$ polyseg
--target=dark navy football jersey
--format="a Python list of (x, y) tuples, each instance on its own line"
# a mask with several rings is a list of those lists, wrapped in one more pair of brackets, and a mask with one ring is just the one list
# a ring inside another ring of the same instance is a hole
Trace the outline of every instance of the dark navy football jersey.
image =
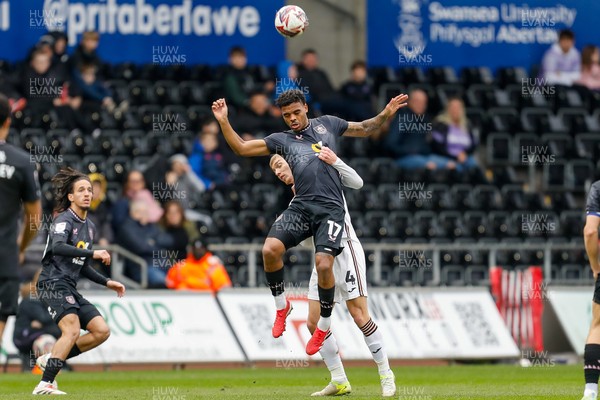
[(586, 215), (592, 215), (600, 217), (600, 180), (593, 183), (591, 187), (587, 198), (586, 209)]
[(337, 152), (337, 138), (343, 134), (348, 128), (348, 122), (339, 118), (331, 116), (322, 116), (314, 119), (309, 119), (309, 125), (303, 130), (297, 133), (291, 130), (271, 134), (264, 139), (270, 152), (283, 156), (290, 166), (294, 179), (296, 195), (293, 200), (317, 200), (332, 201), (343, 208), (342, 186), (338, 170), (321, 160), (317, 157), (323, 145)]
[(92, 221), (88, 218), (84, 220), (80, 219), (70, 208), (65, 211), (57, 215), (52, 224), (48, 237), (42, 261), (43, 270), (38, 281), (55, 280), (63, 280), (76, 287), (82, 267), (92, 258), (90, 257), (77, 257), (57, 255), (53, 254), (52, 247), (58, 243), (62, 243), (82, 249), (92, 250), (93, 244), (93, 240), (96, 234), (96, 228)]
[(22, 202), (33, 202), (40, 199), (40, 190), (35, 163), (32, 163), (28, 153), (10, 144), (0, 141), (0, 261), (0, 278), (18, 277), (18, 253), (17, 238), (21, 213)]

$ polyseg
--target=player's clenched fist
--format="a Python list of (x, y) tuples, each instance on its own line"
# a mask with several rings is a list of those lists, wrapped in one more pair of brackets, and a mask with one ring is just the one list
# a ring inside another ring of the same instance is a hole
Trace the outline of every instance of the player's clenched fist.
[(217, 120), (218, 121), (222, 121), (226, 119), (227, 119), (228, 114), (228, 110), (227, 105), (225, 101), (226, 100), (222, 98), (213, 102), (211, 107), (214, 115)]

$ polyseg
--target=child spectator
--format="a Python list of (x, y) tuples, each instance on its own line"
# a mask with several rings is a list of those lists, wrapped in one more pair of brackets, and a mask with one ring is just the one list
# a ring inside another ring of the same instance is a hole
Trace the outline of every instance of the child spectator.
[(600, 90), (600, 53), (598, 47), (591, 45), (583, 47), (582, 54), (582, 61), (581, 78), (575, 83), (585, 86), (591, 90)]
[(573, 32), (569, 30), (563, 30), (559, 32), (558, 42), (553, 44), (546, 52), (543, 58), (542, 65), (542, 77), (546, 80), (545, 84), (548, 85), (554, 84), (570, 86), (579, 78), (581, 70), (581, 60), (578, 50), (574, 47), (575, 37)]

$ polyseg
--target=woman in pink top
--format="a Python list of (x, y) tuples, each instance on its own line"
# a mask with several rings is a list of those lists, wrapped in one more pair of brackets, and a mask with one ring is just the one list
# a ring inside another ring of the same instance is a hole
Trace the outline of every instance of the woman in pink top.
[(592, 90), (600, 90), (600, 53), (598, 47), (591, 45), (583, 47), (582, 54), (582, 65), (581, 78), (576, 83), (587, 87)]
[(146, 187), (146, 183), (143, 175), (140, 171), (132, 170), (128, 174), (123, 187), (123, 197), (114, 204), (112, 212), (112, 225), (114, 233), (117, 234), (121, 225), (129, 214), (129, 204), (135, 201), (140, 200), (146, 204), (148, 212), (148, 222), (155, 223), (159, 221), (163, 214), (163, 210), (160, 204), (153, 195)]

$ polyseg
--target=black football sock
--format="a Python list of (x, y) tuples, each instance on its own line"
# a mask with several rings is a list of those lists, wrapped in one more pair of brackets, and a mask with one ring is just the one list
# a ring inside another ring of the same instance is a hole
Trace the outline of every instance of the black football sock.
[(586, 344), (584, 351), (584, 374), (586, 383), (597, 384), (600, 376), (600, 344)]
[(283, 267), (278, 270), (273, 272), (265, 272), (267, 283), (270, 289), (273, 296), (278, 296), (284, 293), (284, 271)]
[(75, 343), (72, 348), (66, 358), (67, 359), (69, 359), (77, 356), (81, 354), (82, 352)]
[(334, 304), (335, 286), (331, 288), (327, 289), (318, 286), (318, 290), (320, 305), (320, 316), (326, 318), (332, 317), (331, 316)]
[(44, 373), (43, 374), (42, 381), (46, 382), (51, 383), (55, 380), (56, 376), (64, 365), (64, 361), (57, 358), (50, 358), (47, 362)]

